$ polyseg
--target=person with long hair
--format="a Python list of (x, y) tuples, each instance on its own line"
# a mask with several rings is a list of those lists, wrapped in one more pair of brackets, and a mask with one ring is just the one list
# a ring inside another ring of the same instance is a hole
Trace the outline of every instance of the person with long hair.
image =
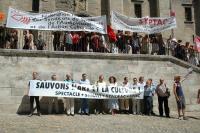
[[(118, 99), (109, 99), (108, 102), (109, 113), (112, 113), (110, 114), (115, 115), (119, 109), (119, 106)], [(117, 87), (117, 85), (116, 78), (114, 76), (110, 76), (109, 79), (109, 85), (107, 86)]]

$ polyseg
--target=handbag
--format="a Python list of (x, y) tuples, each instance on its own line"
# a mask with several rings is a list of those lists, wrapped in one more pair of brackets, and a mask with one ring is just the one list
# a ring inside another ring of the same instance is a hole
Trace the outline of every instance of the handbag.
[(166, 88), (166, 93), (168, 98), (169, 98), (171, 94), (170, 93), (169, 88)]

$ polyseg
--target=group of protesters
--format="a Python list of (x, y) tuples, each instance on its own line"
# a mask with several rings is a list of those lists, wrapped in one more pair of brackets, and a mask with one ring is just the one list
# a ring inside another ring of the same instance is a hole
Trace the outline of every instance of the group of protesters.
[(199, 60), (195, 54), (195, 50), (194, 46), (189, 43), (191, 42), (186, 42), (184, 46), (183, 42), (182, 44), (182, 40), (178, 40), (178, 41), (174, 38), (168, 41), (170, 41), (170, 47), (172, 50), (172, 56), (176, 57), (177, 58), (190, 63), (196, 66), (199, 66)]
[[(77, 32), (71, 31), (58, 31), (52, 32), (53, 44), (53, 51), (66, 51), (89, 52), (115, 53), (138, 54), (166, 55), (167, 54), (171, 55), (177, 58), (188, 62), (196, 66), (199, 66), (199, 59), (197, 58), (197, 54), (193, 45), (188, 42), (183, 43), (181, 39), (177, 41), (176, 38), (169, 37), (165, 42), (161, 33), (152, 34), (148, 35), (136, 33), (132, 33), (127, 31), (119, 31), (119, 30), (115, 32), (109, 25), (108, 28), (108, 35), (104, 35), (99, 33), (91, 32), (93, 33), (81, 31)], [(46, 41), (41, 33), (35, 37), (31, 30), (23, 30), (24, 39), (23, 43), (24, 41), (23, 49), (30, 50), (47, 50), (49, 46), (47, 45)], [(1, 32), (0, 37), (0, 47), (8, 49), (17, 49), (18, 39), (19, 35), (17, 30), (13, 29), (9, 29), (6, 33)]]
[[(117, 113), (129, 114), (138, 115), (156, 115), (153, 111), (153, 97), (156, 93), (158, 97), (158, 104), (159, 114), (162, 118), (165, 113), (165, 117), (170, 118), (170, 112), (168, 104), (168, 99), (170, 96), (170, 92), (164, 80), (161, 77), (159, 84), (155, 84), (152, 79), (148, 79), (145, 83), (144, 77), (140, 76), (138, 80), (136, 77), (133, 78), (133, 82), (129, 82), (128, 77), (124, 77), (124, 81), (121, 85), (124, 87), (130, 87), (134, 88), (134, 86), (144, 86), (144, 95), (142, 99), (131, 98), (127, 99), (93, 99), (95, 103), (94, 110), (90, 111), (89, 100), (86, 98), (81, 98), (81, 106), (78, 113), (82, 115), (90, 115), (91, 112), (93, 112), (97, 115), (98, 114), (110, 114), (114, 115)], [(185, 100), (183, 91), (180, 80), (181, 80), (181, 76), (174, 76), (174, 82), (173, 91), (176, 99), (179, 119), (185, 119)], [(68, 116), (70, 115), (74, 116), (75, 114), (74, 108), (75, 102), (74, 98), (65, 97), (63, 100), (64, 104), (64, 108), (63, 112), (65, 112)], [(103, 75), (99, 75), (98, 79), (95, 83), (96, 86), (109, 86), (109, 85), (118, 87), (119, 84), (115, 76), (110, 76), (108, 80), (108, 85), (106, 82)], [(67, 84), (77, 83), (85, 85), (91, 85), (90, 81), (85, 73), (83, 73), (81, 80), (77, 81), (73, 80), (69, 74), (66, 74), (66, 79), (62, 81), (69, 83)], [(53, 104), (55, 104), (55, 109), (56, 113), (59, 113), (58, 101), (58, 97), (48, 97), (48, 114), (51, 114), (53, 109)], [(31, 112), (29, 116), (32, 116), (34, 111), (33, 105), (35, 98), (37, 110), (39, 116), (41, 115), (40, 111), (40, 107), (39, 96), (30, 96), (30, 110)], [(38, 72), (33, 72), (32, 77), (33, 75), (33, 80), (39, 80)], [(55, 74), (51, 76), (51, 80), (55, 81), (58, 80), (57, 75)], [(183, 117), (181, 117), (181, 112), (183, 113)], [(163, 103), (164, 105), (164, 112), (163, 109)], [(198, 98), (199, 96), (200, 94), (198, 94)]]

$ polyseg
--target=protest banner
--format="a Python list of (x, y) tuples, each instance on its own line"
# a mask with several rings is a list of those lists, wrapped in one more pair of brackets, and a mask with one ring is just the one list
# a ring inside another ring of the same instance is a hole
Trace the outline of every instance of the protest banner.
[(133, 18), (126, 16), (123, 15), (116, 12), (112, 12), (111, 19), (111, 24), (113, 28), (113, 29), (126, 31), (137, 32), (141, 32), (149, 34), (158, 33), (167, 30), (171, 29), (176, 28), (176, 20), (174, 16), (161, 18), (152, 18), (148, 17), (138, 18)]
[(90, 85), (86, 85), (75, 83), (70, 84), (64, 81), (48, 81), (34, 80), (30, 80), (29, 96), (40, 96), (59, 97), (68, 97), (79, 98), (98, 99), (124, 99), (128, 98), (143, 99), (144, 87), (140, 86), (135, 86), (130, 88), (126, 87), (118, 86), (100, 86)]
[(10, 28), (27, 29), (43, 30), (60, 31), (83, 31), (96, 32), (104, 34), (107, 34), (107, 29), (106, 16), (88, 17), (79, 17), (69, 13), (62, 11), (58, 11), (46, 13), (33, 13), (21, 11), (10, 7), (8, 12), (7, 21), (6, 27)]
[(194, 41), (196, 45), (195, 46), (195, 50), (198, 52), (200, 52), (200, 37), (198, 36), (197, 35), (194, 39)]

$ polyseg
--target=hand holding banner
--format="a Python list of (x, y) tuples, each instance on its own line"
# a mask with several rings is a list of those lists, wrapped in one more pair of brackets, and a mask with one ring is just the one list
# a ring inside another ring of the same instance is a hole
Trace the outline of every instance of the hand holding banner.
[(104, 86), (86, 85), (82, 84), (74, 83), (71, 84), (63, 81), (46, 81), (34, 80), (30, 80), (30, 85), (29, 96), (41, 96), (60, 97), (65, 97), (82, 98), (101, 99), (115, 99), (115, 98), (119, 99), (130, 98), (143, 99), (143, 94), (144, 88), (141, 86), (135, 86), (131, 88), (119, 86)]

